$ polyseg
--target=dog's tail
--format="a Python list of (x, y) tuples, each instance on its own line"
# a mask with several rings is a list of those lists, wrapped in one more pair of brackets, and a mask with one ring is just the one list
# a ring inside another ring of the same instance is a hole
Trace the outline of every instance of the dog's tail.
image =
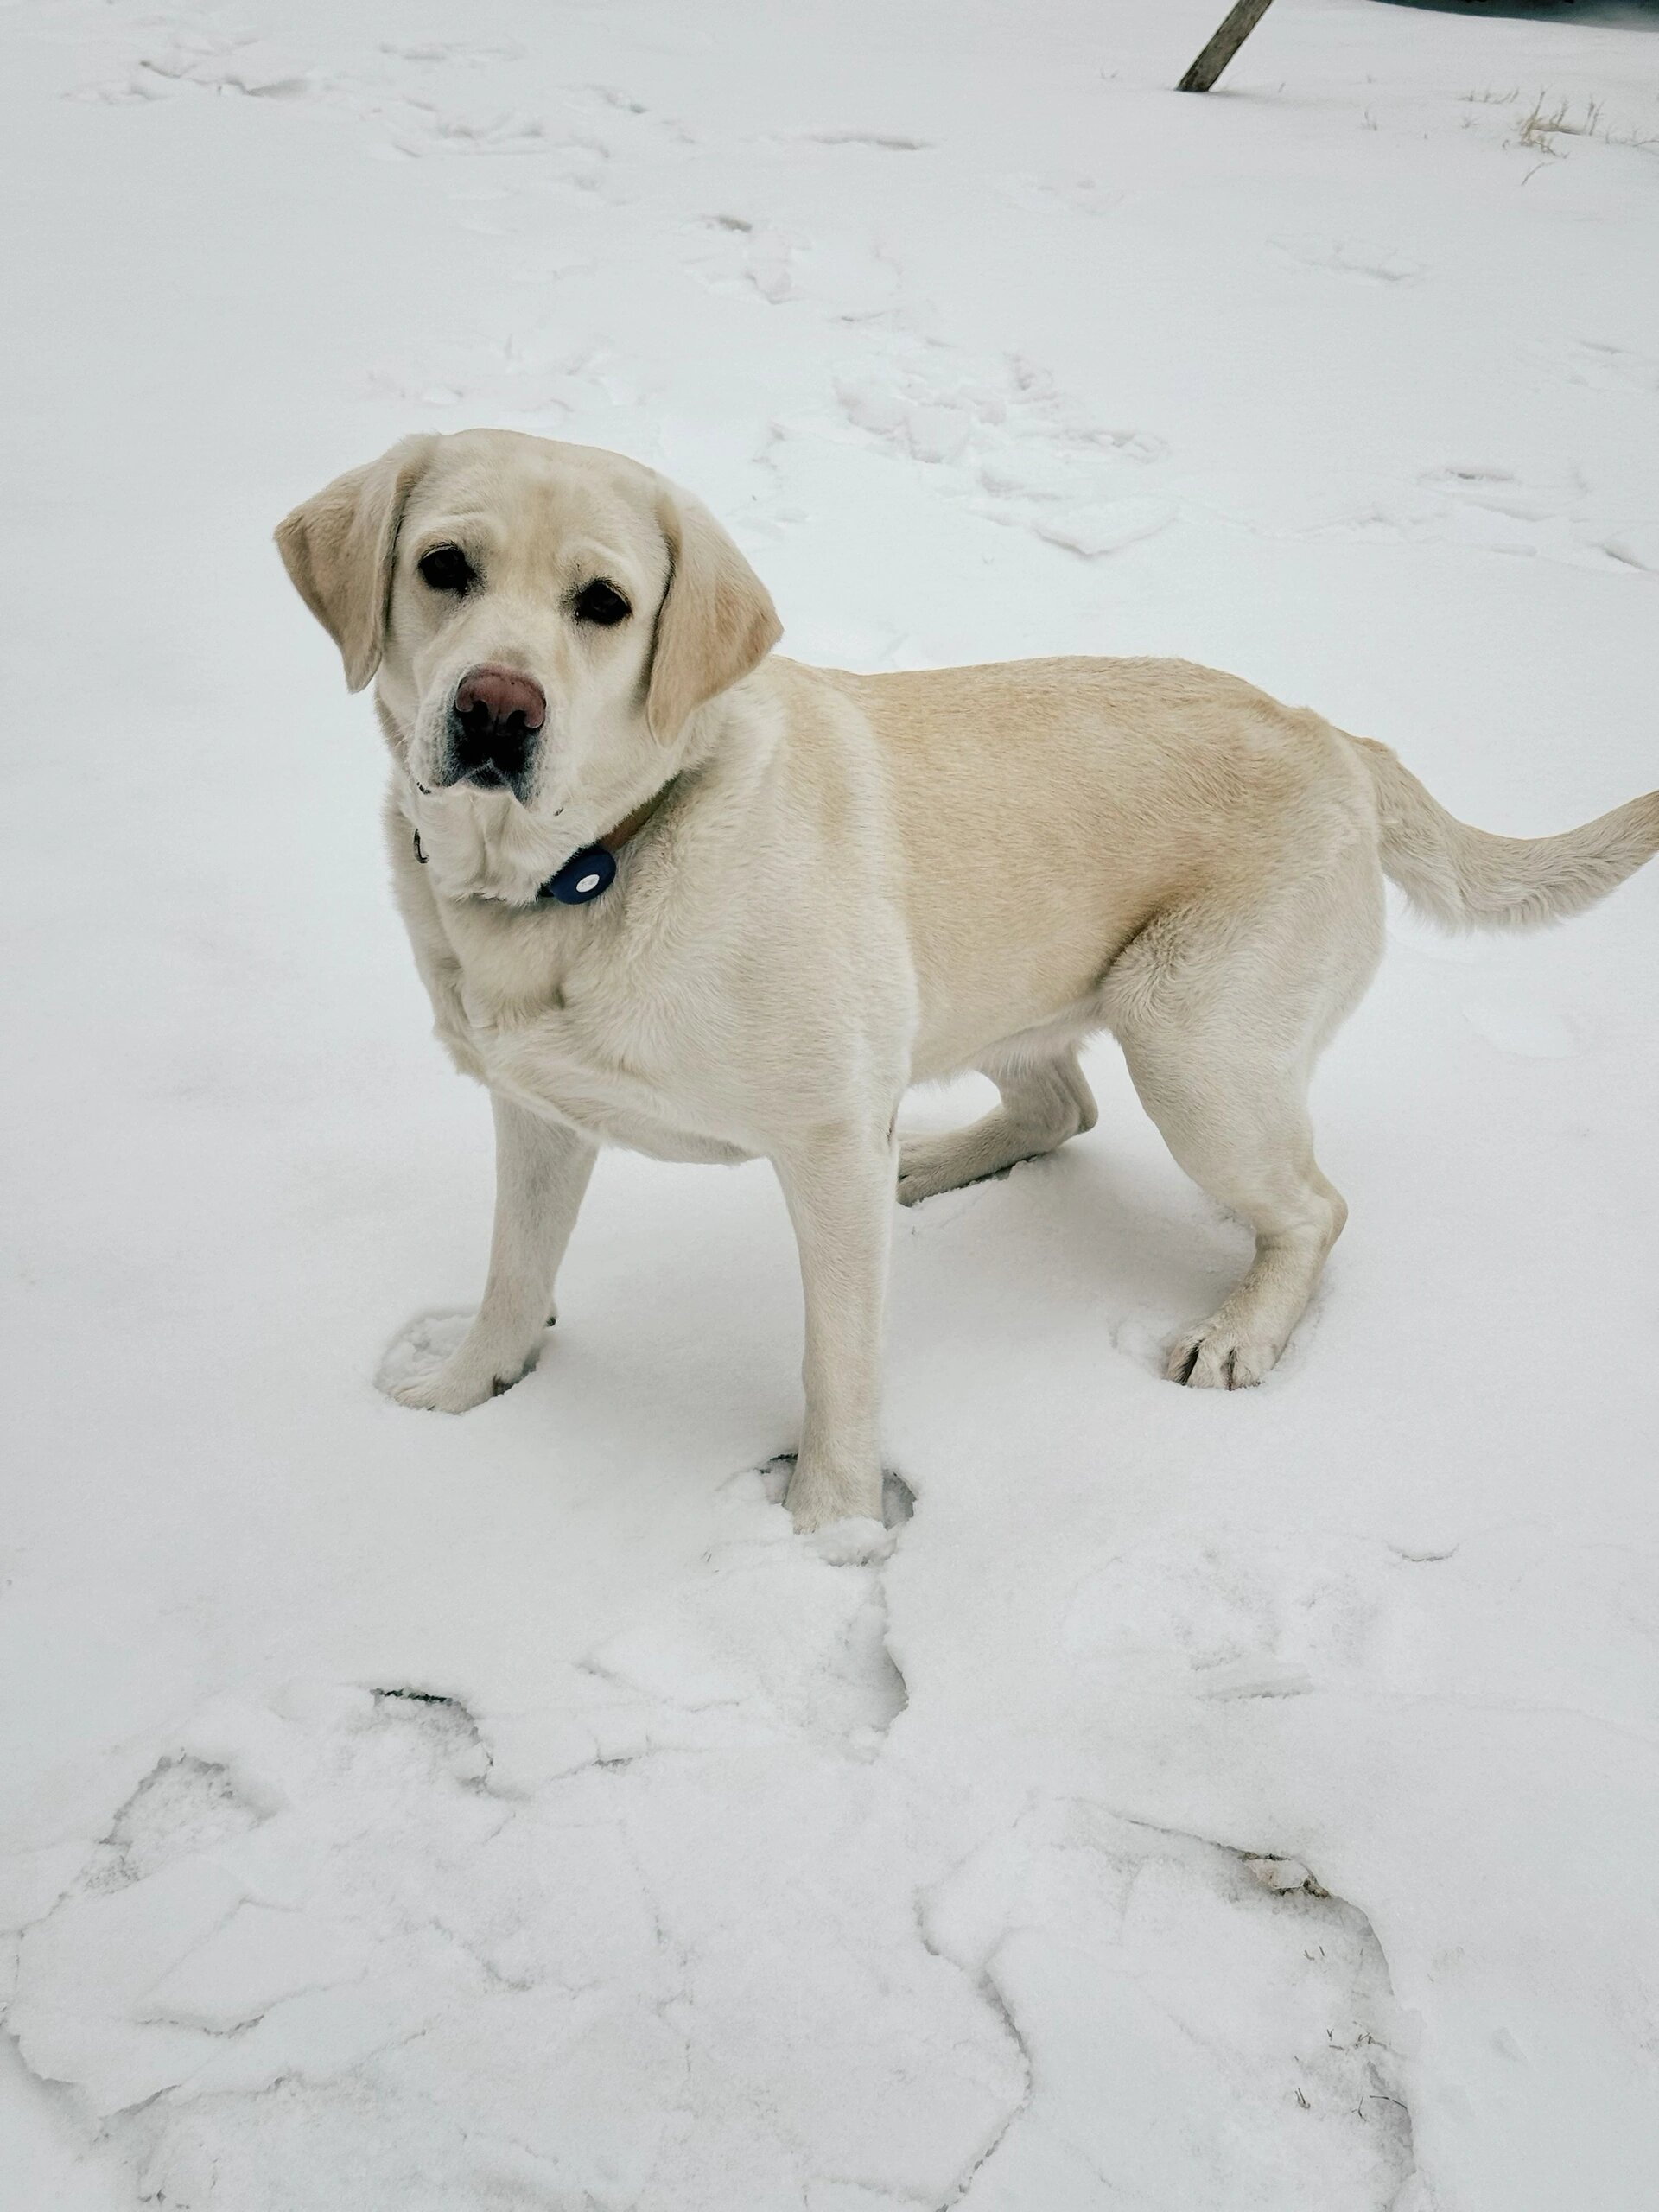
[(1373, 781), (1377, 797), (1382, 868), (1417, 909), (1447, 930), (1535, 927), (1576, 914), (1601, 899), (1659, 850), (1659, 791), (1640, 797), (1577, 829), (1551, 836), (1527, 840), (1491, 834), (1463, 823), (1446, 811), (1389, 748), (1372, 741), (1354, 740)]

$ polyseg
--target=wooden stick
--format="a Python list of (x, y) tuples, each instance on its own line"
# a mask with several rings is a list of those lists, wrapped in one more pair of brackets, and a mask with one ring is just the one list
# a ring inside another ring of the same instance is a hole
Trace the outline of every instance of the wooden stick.
[(1238, 0), (1181, 79), (1177, 88), (1185, 92), (1205, 92), (1213, 86), (1240, 47), (1264, 15), (1271, 0)]

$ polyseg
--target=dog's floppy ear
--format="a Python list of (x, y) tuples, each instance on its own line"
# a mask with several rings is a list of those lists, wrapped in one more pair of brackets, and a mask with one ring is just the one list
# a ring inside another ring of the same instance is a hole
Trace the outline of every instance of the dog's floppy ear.
[(700, 501), (664, 484), (658, 495), (658, 518), (668, 546), (671, 567), (667, 591), (658, 616), (646, 703), (646, 721), (654, 736), (665, 742), (677, 737), (689, 715), (756, 668), (782, 633), (771, 597), (734, 542)]
[(291, 582), (340, 651), (349, 690), (360, 691), (374, 676), (382, 658), (395, 549), (404, 506), (413, 488), (429, 464), (437, 439), (430, 434), (406, 438), (376, 461), (346, 473), (287, 515), (274, 535)]

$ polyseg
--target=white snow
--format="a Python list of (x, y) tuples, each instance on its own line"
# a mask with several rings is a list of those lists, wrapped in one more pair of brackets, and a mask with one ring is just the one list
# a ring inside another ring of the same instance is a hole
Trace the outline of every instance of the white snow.
[[(287, 506), (411, 428), (500, 423), (626, 448), (692, 485), (726, 518), (775, 592), (795, 654), (876, 668), (1058, 652), (1173, 652), (1226, 666), (1391, 743), (1465, 818), (1516, 833), (1568, 826), (1659, 780), (1659, 41), (1655, 21), (1491, 19), (1345, 0), (1279, 0), (1213, 96), (1171, 92), (1223, 0), (798, 3), (16, 0), (4, 10), (7, 1068), (7, 1497), (1, 1606), (0, 2200), (19, 2212), (1644, 2212), (1659, 2200), (1659, 1524), (1657, 870), (1555, 936), (1447, 943), (1399, 920), (1384, 973), (1319, 1077), (1320, 1150), (1353, 1220), (1285, 1367), (1259, 1392), (1217, 1400), (1159, 1380), (1160, 1348), (1240, 1269), (1244, 1239), (1182, 1180), (1103, 1044), (1100, 1126), (1057, 1156), (899, 1219), (890, 1331), (888, 1529), (799, 1541), (777, 1501), (798, 1419), (798, 1293), (786, 1218), (768, 1173), (601, 1163), (537, 1373), (460, 1421), (404, 1411), (375, 1386), (442, 1342), (481, 1283), (491, 1179), (486, 1102), (446, 1071), (383, 882), (378, 738), (268, 543)], [(975, 1111), (973, 1081), (912, 1102), (920, 1128)]]

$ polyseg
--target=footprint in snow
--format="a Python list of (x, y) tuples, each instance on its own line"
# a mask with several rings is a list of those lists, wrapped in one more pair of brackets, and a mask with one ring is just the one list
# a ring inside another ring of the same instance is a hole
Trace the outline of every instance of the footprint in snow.
[(475, 67), (494, 62), (511, 62), (524, 59), (527, 49), (514, 44), (490, 45), (442, 41), (410, 42), (383, 41), (378, 50), (392, 58), (421, 65), (457, 64)]
[(1274, 251), (1300, 266), (1354, 276), (1367, 281), (1389, 285), (1414, 281), (1425, 273), (1424, 265), (1401, 253), (1358, 240), (1317, 237), (1294, 237), (1270, 240)]
[(815, 238), (772, 224), (756, 225), (741, 217), (712, 215), (696, 226), (686, 264), (715, 292), (754, 295), (771, 306), (804, 305), (842, 321), (863, 321), (885, 312), (899, 296), (899, 268), (874, 245), (849, 238)]
[(570, 95), (571, 105), (613, 117), (626, 135), (631, 132), (637, 142), (642, 130), (650, 139), (687, 147), (697, 143), (696, 135), (677, 118), (660, 112), (620, 87), (601, 82), (579, 87)]
[(995, 188), (1000, 197), (1021, 211), (1046, 214), (1076, 213), (1093, 216), (1109, 213), (1125, 200), (1125, 191), (1088, 176), (1071, 175), (1050, 177), (1019, 172), (1004, 177)]
[(400, 102), (404, 113), (391, 119), (391, 135), (378, 150), (385, 155), (423, 158), (432, 156), (518, 156), (544, 150), (547, 133), (540, 118), (518, 111), (495, 111), (474, 114), (441, 111), (423, 101)]
[(375, 1388), (394, 1400), (397, 1388), (436, 1370), (464, 1339), (474, 1317), (471, 1309), (433, 1311), (416, 1317), (397, 1336), (388, 1348), (375, 1375)]
[(747, 143), (763, 154), (791, 155), (803, 147), (817, 146), (868, 150), (882, 156), (921, 153), (933, 150), (932, 142), (896, 132), (832, 128), (812, 131), (763, 134)]
[(1659, 574), (1659, 524), (1637, 523), (1616, 531), (1601, 541), (1601, 549), (1615, 564), (1646, 574)]
[(1535, 350), (1565, 371), (1570, 380), (1599, 391), (1613, 392), (1628, 391), (1659, 395), (1659, 359), (1632, 348), (1602, 341), (1569, 340), (1539, 345)]
[(912, 1853), (880, 1808), (876, 1770), (837, 1732), (878, 1732), (895, 1700), (868, 1673), (883, 1623), (856, 1584), (788, 1545), (698, 1576), (702, 1606), (671, 1605), (582, 1665), (539, 1667), (515, 1686), (525, 1709), (490, 1713), (429, 1691), (316, 1683), (216, 1702), (188, 1725), (92, 1854), (131, 1859), (103, 1890), (73, 1878), (23, 1932), (7, 2022), (31, 2069), (78, 2093), (140, 2196), (188, 2212), (286, 2212), (340, 2202), (328, 2177), (351, 2176), (353, 2201), (432, 2212), (488, 2203), (641, 2205), (654, 2212), (716, 2198), (748, 2204), (799, 2202), (800, 2176), (842, 2173), (853, 2105), (876, 2189), (812, 2190), (814, 2202), (942, 2203), (1020, 2105), (1021, 2065), (1006, 2022), (969, 1978), (928, 1948), (915, 1922)]
[(905, 136), (852, 130), (809, 132), (798, 143), (821, 144), (829, 147), (864, 148), (884, 153), (913, 153), (931, 150), (931, 142)]
[(1359, 478), (1332, 490), (1324, 514), (1293, 524), (1290, 535), (1400, 543), (1446, 544), (1599, 570), (1659, 568), (1659, 534), (1643, 523), (1622, 525), (1593, 511), (1598, 503), (1583, 471), (1570, 461), (1548, 474), (1516, 470), (1480, 460), (1453, 461), (1423, 472), (1410, 482)]
[(1367, 1678), (1386, 1646), (1385, 1616), (1403, 1571), (1400, 1557), (1379, 1541), (1348, 1536), (1288, 1536), (1244, 1529), (1173, 1533), (1136, 1545), (1084, 1579), (1075, 1592), (1062, 1629), (1063, 1644), (1076, 1663), (1099, 1684), (1178, 1690), (1190, 1696), (1223, 1700), (1293, 1695)]
[[(634, 404), (637, 394), (626, 365), (589, 345), (551, 352), (533, 335), (483, 338), (433, 347), (402, 364), (378, 366), (364, 380), (369, 396), (442, 410), (467, 404), (475, 415), (561, 436), (572, 418), (609, 412)], [(588, 265), (555, 250), (550, 251), (537, 280), (549, 287)]]
[(314, 99), (339, 90), (341, 81), (326, 78), (293, 53), (263, 40), (222, 40), (207, 34), (181, 34), (168, 42), (137, 52), (128, 67), (111, 77), (79, 86), (69, 97), (114, 105), (162, 99), (193, 89), (251, 98), (284, 100)]
[[(1404, 2212), (1416, 2160), (1400, 2060), (1412, 2031), (1394, 1996), (1386, 1958), (1364, 1914), (1325, 1891), (1301, 1860), (1245, 1851), (1121, 1817), (1084, 1800), (1045, 1799), (991, 1839), (921, 1902), (928, 1942), (992, 1993), (1018, 2036), (1029, 2069), (1027, 2100), (976, 2173), (969, 2206), (1309, 2204)], [(1177, 2129), (1160, 2122), (1171, 2111), (1184, 2115)]]
[(869, 369), (836, 378), (835, 393), (846, 423), (899, 456), (940, 470), (944, 487), (968, 499), (977, 512), (1088, 559), (1098, 558), (1168, 527), (1180, 512), (1176, 501), (1145, 493), (1141, 468), (1166, 456), (1164, 443), (1154, 435), (1102, 423), (1082, 404), (1060, 392), (1046, 373), (1019, 359), (997, 365), (935, 363), (931, 357), (915, 365)]

